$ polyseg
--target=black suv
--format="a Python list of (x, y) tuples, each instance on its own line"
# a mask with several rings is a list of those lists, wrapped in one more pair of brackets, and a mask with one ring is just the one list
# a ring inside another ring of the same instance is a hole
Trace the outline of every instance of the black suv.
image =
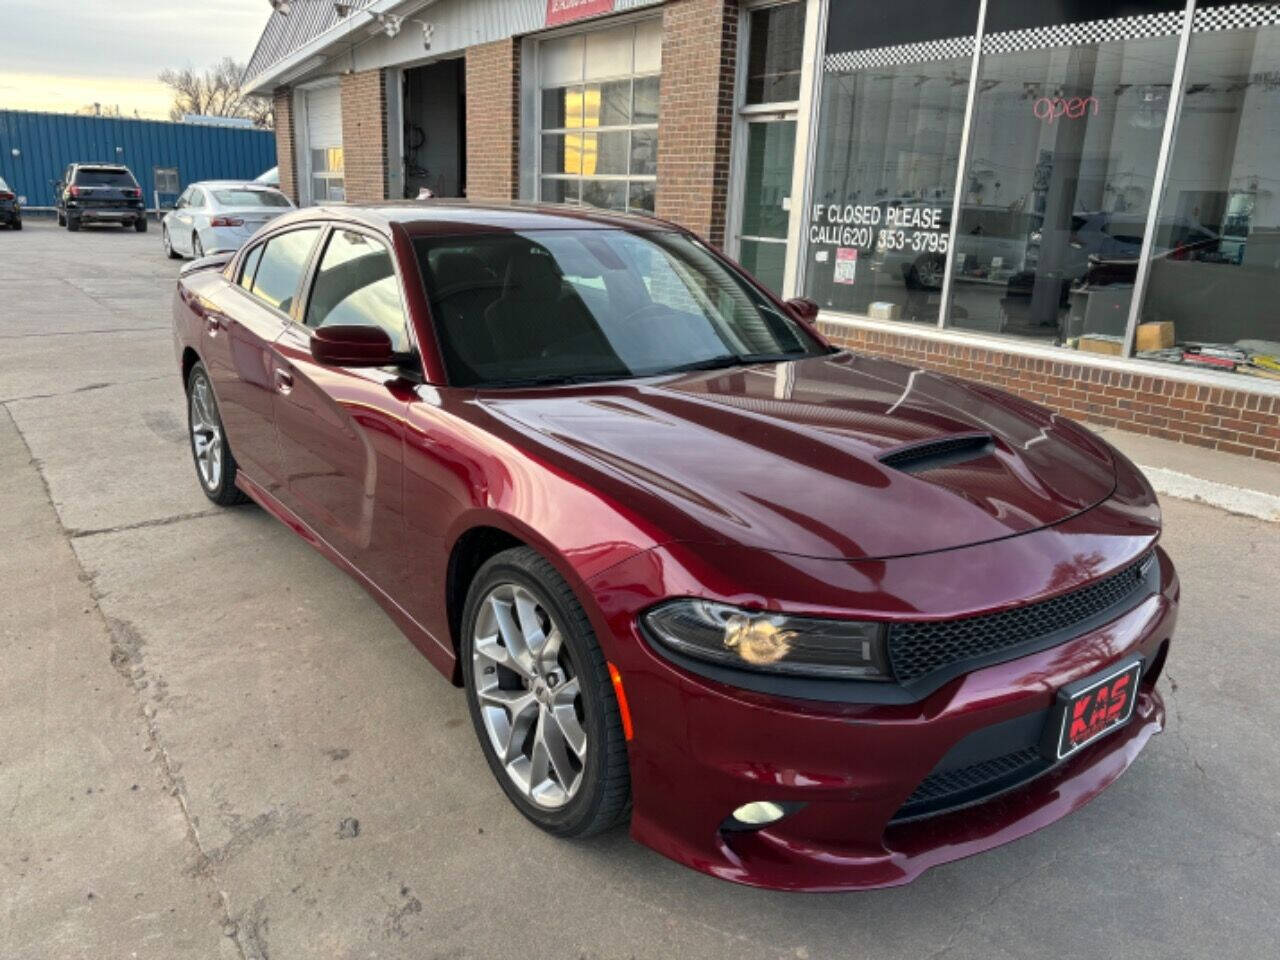
[(4, 179), (0, 177), (0, 224), (6, 224), (13, 229), (20, 230), (22, 226), (21, 207), (19, 198), (8, 186)]
[(145, 232), (147, 228), (146, 212), (141, 188), (130, 170), (123, 165), (94, 163), (72, 163), (67, 168), (62, 180), (57, 186), (56, 210), (59, 225), (65, 225), (71, 231), (77, 231), (83, 222), (116, 222), (123, 226), (131, 223), (137, 232)]

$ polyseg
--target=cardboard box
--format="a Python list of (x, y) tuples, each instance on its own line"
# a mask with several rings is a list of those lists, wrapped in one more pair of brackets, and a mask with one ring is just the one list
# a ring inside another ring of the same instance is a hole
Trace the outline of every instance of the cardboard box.
[(886, 301), (878, 301), (870, 304), (868, 308), (868, 316), (874, 319), (893, 320), (901, 319), (902, 313), (902, 307), (900, 304)]
[(1100, 354), (1119, 356), (1123, 351), (1123, 342), (1121, 338), (1095, 334), (1081, 336), (1078, 343), (1078, 348), (1082, 351)]
[(1174, 324), (1170, 322), (1146, 322), (1138, 325), (1136, 334), (1135, 351), (1144, 351), (1164, 349), (1174, 346), (1175, 340)]

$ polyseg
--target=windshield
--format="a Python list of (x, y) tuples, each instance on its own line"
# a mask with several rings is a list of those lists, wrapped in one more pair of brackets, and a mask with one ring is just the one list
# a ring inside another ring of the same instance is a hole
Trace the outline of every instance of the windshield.
[(135, 188), (137, 184), (132, 175), (125, 170), (81, 168), (77, 171), (74, 182), (78, 186)]
[(450, 379), (456, 385), (513, 385), (625, 378), (759, 361), (796, 358), (827, 352), (811, 335), (699, 245), (679, 233), (664, 231), (637, 233), (608, 229), (528, 231), (494, 235), (418, 239), (415, 244)]
[(218, 205), (226, 207), (289, 207), (290, 203), (284, 195), (275, 191), (259, 189), (229, 189), (212, 191)]

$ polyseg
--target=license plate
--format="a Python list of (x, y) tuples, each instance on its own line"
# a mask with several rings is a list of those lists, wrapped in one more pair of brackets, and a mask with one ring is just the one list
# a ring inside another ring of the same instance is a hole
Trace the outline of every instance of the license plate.
[(1055, 713), (1057, 720), (1048, 727), (1056, 736), (1052, 743), (1050, 755), (1052, 759), (1063, 759), (1124, 725), (1130, 718), (1136, 705), (1138, 688), (1142, 670), (1142, 660), (1137, 660), (1110, 671), (1104, 675), (1086, 678), (1064, 687), (1059, 691)]

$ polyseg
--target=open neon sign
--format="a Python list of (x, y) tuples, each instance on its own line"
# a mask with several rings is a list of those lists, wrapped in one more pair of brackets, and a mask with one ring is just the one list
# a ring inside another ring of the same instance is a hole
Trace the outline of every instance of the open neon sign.
[(1060, 118), (1079, 119), (1091, 113), (1095, 116), (1100, 112), (1100, 101), (1095, 97), (1054, 98), (1040, 97), (1033, 102), (1033, 112), (1036, 117), (1050, 126)]

